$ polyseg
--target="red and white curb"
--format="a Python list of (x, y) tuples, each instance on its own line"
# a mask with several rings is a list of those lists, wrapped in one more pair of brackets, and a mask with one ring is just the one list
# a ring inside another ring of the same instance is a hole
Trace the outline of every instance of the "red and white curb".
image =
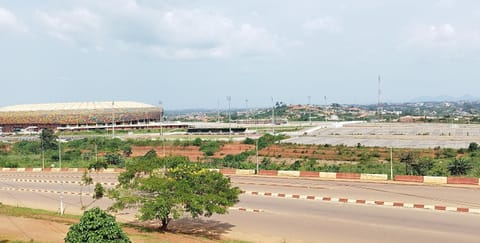
[(52, 190), (38, 189), (22, 188), (4, 187), (0, 187), (0, 190), (5, 191), (21, 191), (28, 192), (47, 193), (59, 194), (70, 195), (77, 195), (88, 196), (92, 196), (92, 194), (90, 193), (82, 192), (84, 193), (77, 192), (59, 191)]
[[(53, 180), (49, 180), (31, 179), (15, 179), (12, 181), (19, 182), (23, 182), (42, 183), (59, 184), (63, 183), (66, 184), (80, 184), (83, 182), (79, 181), (67, 181)], [(119, 183), (111, 182), (103, 182), (100, 184), (107, 186), (115, 186)]]
[(230, 207), (229, 210), (235, 210), (247, 212), (257, 213), (264, 212), (264, 210), (260, 209), (254, 209), (239, 207)]
[(250, 195), (258, 196), (273, 197), (295, 199), (300, 199), (316, 201), (334, 202), (343, 203), (363, 205), (367, 205), (386, 206), (404, 208), (426, 209), (431, 210), (445, 211), (467, 213), (480, 214), (480, 209), (469, 208), (465, 207), (454, 207), (438, 205), (430, 205), (415, 203), (393, 202), (370, 200), (354, 199), (342, 198), (326, 197), (310, 195), (289, 194), (281, 193), (264, 192), (248, 191), (242, 191), (243, 194)]

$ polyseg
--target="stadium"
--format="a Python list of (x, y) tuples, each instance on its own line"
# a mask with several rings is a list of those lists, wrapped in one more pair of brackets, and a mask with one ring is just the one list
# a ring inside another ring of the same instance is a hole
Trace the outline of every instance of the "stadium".
[(137, 102), (132, 102), (123, 101), (119, 102), (93, 102), (71, 103), (38, 104), (24, 105), (16, 105), (0, 108), (0, 132), (7, 133), (26, 131), (38, 131), (45, 128), (49, 128), (57, 130), (83, 130), (106, 129), (114, 127), (116, 129), (139, 129), (143, 128), (151, 123), (159, 122), (163, 114), (163, 108)]

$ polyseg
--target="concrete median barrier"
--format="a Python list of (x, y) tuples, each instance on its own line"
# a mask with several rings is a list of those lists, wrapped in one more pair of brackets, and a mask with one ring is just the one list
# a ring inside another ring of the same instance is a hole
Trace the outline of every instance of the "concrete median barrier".
[(336, 179), (354, 179), (359, 180), (361, 176), (359, 173), (336, 173)]
[(448, 177), (447, 180), (447, 184), (456, 184), (473, 185), (479, 185), (479, 180), (478, 178), (474, 178), (456, 177)]
[(360, 174), (360, 180), (378, 181), (387, 181), (388, 179), (388, 175), (384, 174)]
[(287, 171), (282, 170), (278, 171), (278, 176), (294, 177), (299, 177), (300, 175), (300, 171)]
[(333, 172), (320, 172), (319, 175), (320, 179), (321, 178), (336, 179), (337, 173)]
[(320, 173), (319, 172), (305, 171), (300, 171), (300, 172), (299, 176), (301, 177), (305, 177), (316, 178), (320, 177)]
[(258, 172), (259, 175), (270, 176), (278, 176), (278, 171), (276, 170), (259, 170), (259, 174)]
[(226, 175), (235, 175), (236, 173), (236, 169), (224, 168), (222, 169), (220, 169), (220, 173)]
[(447, 177), (428, 176), (424, 176), (424, 183), (435, 184), (447, 184)]
[(251, 169), (253, 170), (247, 169), (236, 169), (236, 173), (234, 174), (239, 175), (253, 175), (255, 174), (255, 170)]
[(411, 182), (422, 183), (424, 182), (424, 178), (423, 176), (419, 176), (403, 175), (398, 175), (394, 177), (395, 179), (393, 180), (397, 181), (406, 182)]

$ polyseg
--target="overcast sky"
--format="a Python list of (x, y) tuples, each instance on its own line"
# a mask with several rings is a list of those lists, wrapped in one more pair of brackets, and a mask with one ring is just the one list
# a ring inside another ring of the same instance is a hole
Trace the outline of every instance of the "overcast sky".
[(271, 99), (293, 104), (306, 103), (311, 95), (311, 103), (324, 104), (325, 95), (328, 103), (377, 103), (378, 74), (382, 77), (382, 101), (409, 101), (415, 97), (446, 95), (459, 97), (468, 94), (479, 98), (480, 84), (480, 2), (476, 0), (340, 0), (334, 1), (312, 0), (163, 0), (52, 0), (36, 1), (18, 0), (12, 1), (0, 0), (0, 106), (34, 103), (124, 100), (145, 102), (157, 106), (160, 100), (167, 109), (202, 108), (224, 108), (228, 105), (226, 96), (231, 96), (231, 106), (241, 108), (246, 106), (257, 107), (271, 105)]

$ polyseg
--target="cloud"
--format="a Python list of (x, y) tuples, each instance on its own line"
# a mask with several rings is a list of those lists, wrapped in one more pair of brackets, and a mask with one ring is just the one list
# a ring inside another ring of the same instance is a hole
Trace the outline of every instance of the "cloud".
[(0, 7), (0, 31), (5, 32), (24, 33), (28, 31), (27, 27), (16, 17), (14, 13), (13, 13), (7, 9)]
[(322, 32), (337, 33), (342, 32), (342, 27), (339, 21), (333, 17), (327, 16), (326, 17), (322, 17), (306, 21), (306, 22), (302, 24), (302, 30), (308, 34), (312, 34), (318, 32)]
[(79, 44), (84, 47), (89, 45), (102, 48), (116, 48), (123, 51), (140, 52), (165, 58), (182, 59), (207, 58), (226, 58), (234, 56), (264, 55), (280, 52), (283, 44), (279, 37), (261, 27), (248, 23), (241, 23), (218, 12), (199, 9), (193, 9), (169, 7), (155, 7), (143, 6), (132, 0), (124, 0), (120, 2), (114, 1), (101, 1), (91, 2), (84, 8), (75, 9), (68, 11), (40, 12), (36, 15), (45, 31), (49, 36), (62, 41)]
[(453, 25), (454, 24), (448, 24), (418, 26), (410, 30), (406, 42), (407, 46), (421, 48), (425, 49), (464, 50), (480, 49), (480, 32), (476, 29), (463, 26), (463, 28), (459, 28)]
[(47, 12), (41, 11), (36, 12), (35, 16), (42, 28), (50, 37), (71, 43), (78, 44), (83, 48), (91, 47), (100, 48), (101, 39), (99, 35), (102, 33), (102, 26), (101, 19), (99, 16), (85, 8), (78, 8), (70, 11)]

